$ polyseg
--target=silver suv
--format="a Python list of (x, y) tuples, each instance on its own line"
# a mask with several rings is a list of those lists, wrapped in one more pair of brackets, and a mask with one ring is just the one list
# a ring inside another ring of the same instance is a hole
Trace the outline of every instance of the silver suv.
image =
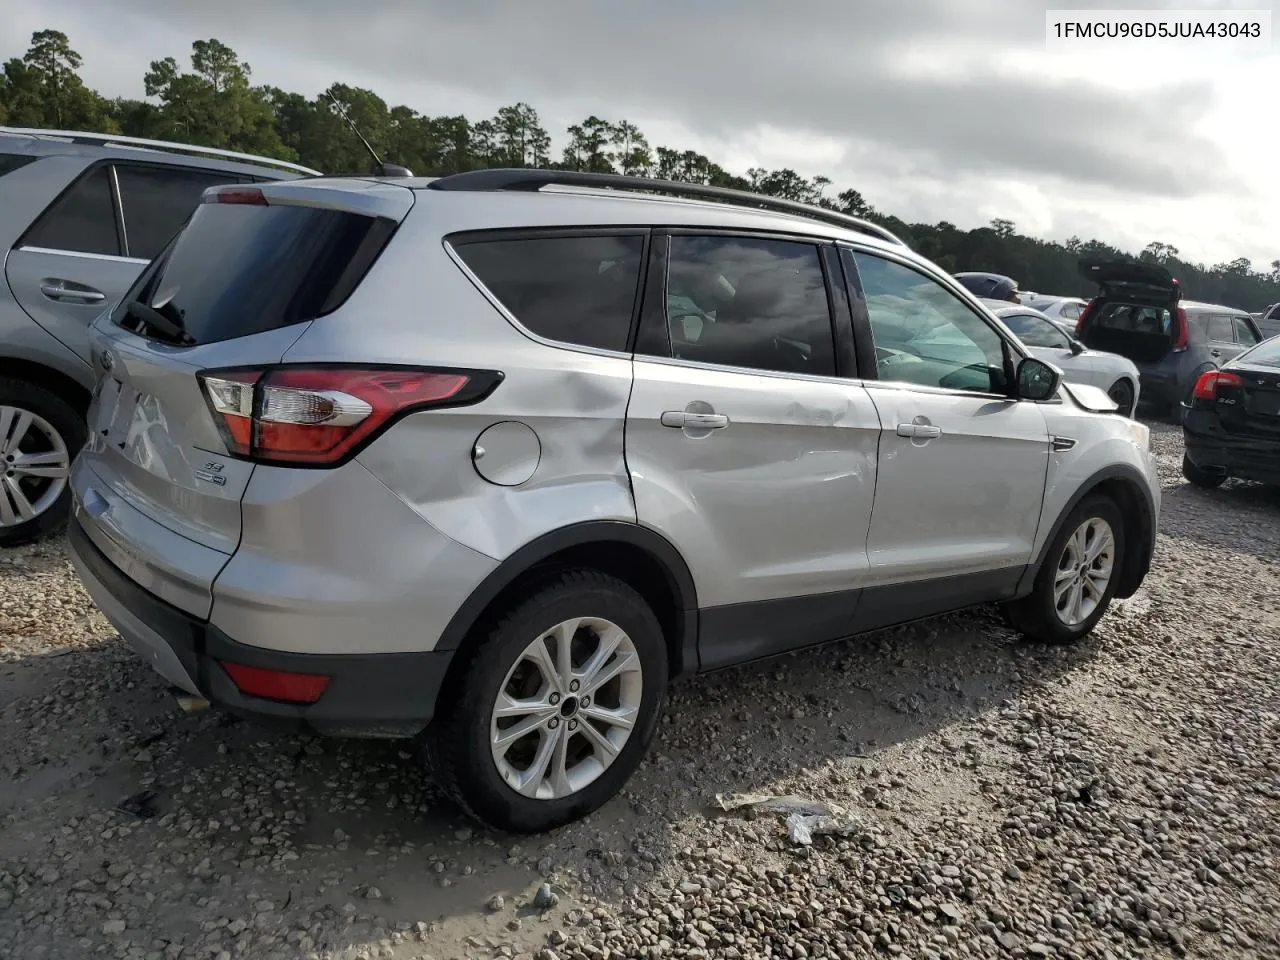
[[(954, 280), (876, 225), (796, 204), (712, 188), (600, 175), (517, 170), (472, 172), (438, 179), (324, 179), (212, 189), (185, 228), (93, 330), (97, 384), (88, 445), (74, 465), (70, 546), (82, 581), (121, 634), (172, 684), (241, 715), (282, 718), (334, 736), (420, 737), (435, 775), (466, 810), (496, 828), (537, 832), (585, 815), (615, 794), (642, 759), (671, 680), (981, 603), (1004, 602), (1014, 625), (1041, 642), (1073, 641), (1092, 630), (1112, 599), (1136, 592), (1152, 560), (1159, 496), (1147, 427), (1120, 416), (1100, 389), (1064, 383)], [(908, 346), (930, 331), (969, 339), (984, 360), (925, 359)]]
[(0, 127), (0, 245), (5, 281), (0, 283), (0, 454), (6, 467), (0, 474), (0, 547), (34, 539), (62, 525), (69, 509), (68, 472), (71, 457), (85, 442), (84, 416), (95, 378), (89, 362), (88, 328), (93, 319), (126, 291), (150, 259), (168, 242), (199, 203), (205, 189), (216, 184), (250, 183), (317, 174), (306, 167), (227, 151), (100, 134)]

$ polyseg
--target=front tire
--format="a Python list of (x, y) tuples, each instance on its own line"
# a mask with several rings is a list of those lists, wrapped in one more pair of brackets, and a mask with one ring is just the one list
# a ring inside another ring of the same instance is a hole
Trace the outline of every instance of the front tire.
[(1090, 633), (1104, 614), (1115, 592), (1125, 555), (1125, 532), (1123, 516), (1113, 500), (1103, 496), (1088, 497), (1072, 510), (1050, 547), (1029, 595), (1009, 604), (1005, 610), (1012, 625), (1031, 640), (1049, 644), (1060, 644), (1076, 641)]
[(591, 569), (563, 573), (511, 608), (482, 641), (468, 650), (452, 692), (443, 695), (426, 742), (429, 763), (441, 787), (469, 815), (492, 828), (519, 833), (542, 832), (576, 820), (598, 809), (618, 792), (641, 762), (658, 722), (668, 681), (666, 645), (658, 620), (643, 598), (624, 582)]
[(10, 547), (36, 540), (55, 532), (65, 524), (70, 509), (71, 495), (69, 479), (71, 461), (85, 443), (86, 427), (83, 418), (66, 400), (44, 387), (22, 380), (3, 378), (0, 382), (0, 547)]
[(1192, 484), (1203, 489), (1215, 489), (1221, 486), (1227, 478), (1226, 472), (1213, 472), (1202, 469), (1192, 462), (1188, 456), (1184, 454), (1182, 465), (1182, 473), (1185, 479)]

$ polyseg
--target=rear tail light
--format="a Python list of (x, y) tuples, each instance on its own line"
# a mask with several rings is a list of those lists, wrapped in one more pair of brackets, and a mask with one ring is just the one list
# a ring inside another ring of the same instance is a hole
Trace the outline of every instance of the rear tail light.
[(403, 367), (299, 366), (256, 369), (209, 370), (199, 374), (207, 403), (231, 454), (257, 462), (303, 466), (335, 466), (348, 458), (398, 418), (420, 410), (474, 404), (490, 394), (503, 377), (499, 372), (483, 370), (433, 369)]
[(1203, 400), (1213, 400), (1217, 399), (1219, 388), (1224, 386), (1239, 388), (1243, 386), (1243, 381), (1241, 377), (1231, 372), (1216, 370), (1203, 373), (1197, 380), (1193, 389), (1193, 398)]
[(301, 704), (312, 704), (318, 701), (329, 685), (331, 678), (326, 675), (281, 671), (227, 662), (222, 662), (222, 666), (238, 690), (245, 695), (281, 702)]
[(1175, 340), (1172, 351), (1176, 353), (1184, 351), (1189, 347), (1190, 339), (1189, 321), (1185, 310), (1181, 307), (1177, 307), (1175, 311)]
[(1084, 334), (1086, 323), (1094, 307), (1094, 301), (1090, 300), (1084, 307), (1077, 321), (1076, 328), (1076, 335), (1077, 339), (1082, 339)]

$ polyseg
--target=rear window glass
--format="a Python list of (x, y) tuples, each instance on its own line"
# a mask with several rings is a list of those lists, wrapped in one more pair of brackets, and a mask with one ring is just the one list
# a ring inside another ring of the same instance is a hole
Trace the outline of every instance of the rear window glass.
[(108, 166), (103, 165), (96, 168), (80, 179), (53, 202), (29, 229), (21, 245), (71, 252), (107, 255), (121, 255)]
[(1142, 333), (1170, 335), (1173, 319), (1171, 311), (1166, 308), (1122, 303), (1107, 303), (1093, 320), (1092, 325), (1097, 328)]
[(459, 256), (491, 294), (523, 325), (537, 335), (554, 341), (616, 351), (626, 350), (638, 288), (644, 237), (640, 235), (598, 235), (461, 241), (454, 244)]
[(193, 343), (207, 343), (242, 337), (310, 320), (337, 309), (359, 283), (396, 228), (392, 221), (345, 212), (297, 206), (204, 203), (199, 205), (188, 224), (145, 272), (117, 309), (113, 319), (122, 326), (161, 339), (172, 339), (128, 312), (133, 300), (160, 312), (170, 324), (178, 324)]
[(1280, 337), (1264, 341), (1240, 357), (1240, 361), (1259, 365), (1280, 367)]
[(22, 167), (34, 161), (35, 157), (27, 155), (0, 153), (0, 177)]

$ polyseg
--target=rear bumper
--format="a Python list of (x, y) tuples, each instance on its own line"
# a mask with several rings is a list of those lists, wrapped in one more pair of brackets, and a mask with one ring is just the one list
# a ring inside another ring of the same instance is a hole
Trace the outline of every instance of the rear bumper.
[[(290, 653), (239, 643), (215, 627), (184, 612), (149, 593), (116, 567), (90, 539), (78, 520), (71, 519), (68, 530), (70, 554), (77, 573), (97, 605), (125, 639), (166, 681), (246, 718), (274, 720), (310, 728), (324, 735), (395, 738), (412, 736), (428, 725), (453, 652), (445, 651), (354, 655)], [(330, 676), (330, 684), (316, 703), (307, 705), (284, 703), (241, 694), (220, 664), (226, 662), (274, 670)]]
[(1217, 424), (1213, 414), (1190, 409), (1184, 422), (1184, 444), (1186, 455), (1197, 467), (1211, 471), (1220, 471), (1231, 477), (1280, 486), (1280, 444), (1274, 440), (1243, 438), (1225, 434)]

